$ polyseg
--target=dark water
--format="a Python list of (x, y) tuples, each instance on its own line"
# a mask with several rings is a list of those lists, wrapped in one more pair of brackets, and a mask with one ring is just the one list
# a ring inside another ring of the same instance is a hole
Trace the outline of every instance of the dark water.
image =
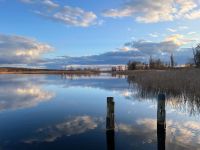
[[(47, 76), (43, 75), (0, 75), (0, 150), (60, 150), (64, 149), (71, 150), (102, 150), (106, 149), (113, 150), (127, 150), (138, 149), (153, 150), (157, 149), (164, 150), (183, 150), (187, 149), (196, 150), (200, 150), (200, 122), (198, 102), (192, 103), (188, 100), (175, 97), (170, 97), (166, 96), (165, 108), (166, 112), (166, 119), (160, 124), (158, 124), (157, 111), (157, 95), (142, 96), (134, 85), (129, 85), (126, 77), (113, 77), (109, 75), (105, 75), (89, 77), (64, 77), (51, 75)], [(106, 130), (107, 100), (105, 99), (109, 96), (114, 97), (115, 107), (115, 132)]]

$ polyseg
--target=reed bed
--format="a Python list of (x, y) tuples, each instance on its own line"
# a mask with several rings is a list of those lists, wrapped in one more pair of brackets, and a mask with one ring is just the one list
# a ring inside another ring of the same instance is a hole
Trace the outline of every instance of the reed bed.
[(159, 92), (165, 93), (168, 101), (168, 103), (173, 103), (173, 107), (175, 103), (176, 105), (177, 106), (185, 106), (181, 104), (185, 104), (190, 107), (189, 108), (190, 114), (192, 114), (196, 112), (200, 113), (200, 69), (180, 69), (178, 70), (160, 70), (142, 71), (138, 71), (134, 72), (128, 76), (128, 80), (129, 84), (135, 87), (137, 87), (138, 91), (138, 94), (142, 97), (155, 97)]

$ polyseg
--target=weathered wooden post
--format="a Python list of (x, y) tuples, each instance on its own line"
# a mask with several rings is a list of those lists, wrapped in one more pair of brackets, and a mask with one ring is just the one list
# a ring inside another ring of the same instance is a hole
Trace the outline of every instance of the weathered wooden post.
[(166, 118), (165, 103), (165, 94), (160, 94), (158, 95), (157, 110), (157, 138), (158, 146), (158, 150), (165, 150), (165, 146), (166, 130)]
[(114, 119), (114, 98), (112, 97), (107, 97), (107, 112), (106, 125), (106, 129), (109, 130), (114, 130), (115, 126)]
[(107, 110), (106, 125), (106, 130), (107, 146), (107, 150), (114, 150), (115, 148), (115, 123), (114, 118), (115, 120), (114, 111), (114, 98), (112, 97), (107, 97)]

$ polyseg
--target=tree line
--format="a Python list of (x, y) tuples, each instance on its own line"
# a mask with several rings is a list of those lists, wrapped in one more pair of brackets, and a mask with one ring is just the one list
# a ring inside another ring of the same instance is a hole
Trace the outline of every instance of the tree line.
[[(129, 61), (127, 65), (128, 66), (128, 70), (132, 70), (141, 69), (143, 70), (148, 69), (163, 69), (174, 68), (176, 65), (173, 54), (173, 52), (170, 56), (170, 62), (168, 63), (165, 62), (160, 59), (154, 58), (150, 56), (149, 61), (148, 63), (144, 63), (137, 61)], [(194, 66), (198, 68), (200, 68), (200, 44), (197, 45), (197, 46), (193, 48), (193, 63), (186, 65), (189, 67)]]

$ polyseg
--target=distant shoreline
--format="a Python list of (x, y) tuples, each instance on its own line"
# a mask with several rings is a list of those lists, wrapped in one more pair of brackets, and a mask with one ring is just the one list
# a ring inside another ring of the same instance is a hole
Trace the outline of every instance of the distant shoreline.
[(40, 69), (24, 68), (0, 68), (0, 74), (99, 74), (100, 72), (101, 71), (91, 70), (64, 70), (48, 69)]
[(134, 75), (135, 73), (146, 72), (150, 72), (155, 71), (160, 72), (167, 71), (167, 72), (175, 70), (180, 70), (178, 71), (185, 70), (190, 70), (195, 68), (182, 68), (172, 69), (154, 70), (149, 69), (147, 70), (133, 70), (115, 71), (110, 71), (92, 70), (68, 70), (50, 69), (40, 69), (24, 68), (20, 68), (4, 67), (0, 67), (0, 74), (62, 74), (60, 75), (67, 74), (65, 75), (75, 74), (82, 75), (80, 74), (91, 75), (97, 75), (101, 73), (109, 73), (115, 75), (113, 74), (120, 75)]

